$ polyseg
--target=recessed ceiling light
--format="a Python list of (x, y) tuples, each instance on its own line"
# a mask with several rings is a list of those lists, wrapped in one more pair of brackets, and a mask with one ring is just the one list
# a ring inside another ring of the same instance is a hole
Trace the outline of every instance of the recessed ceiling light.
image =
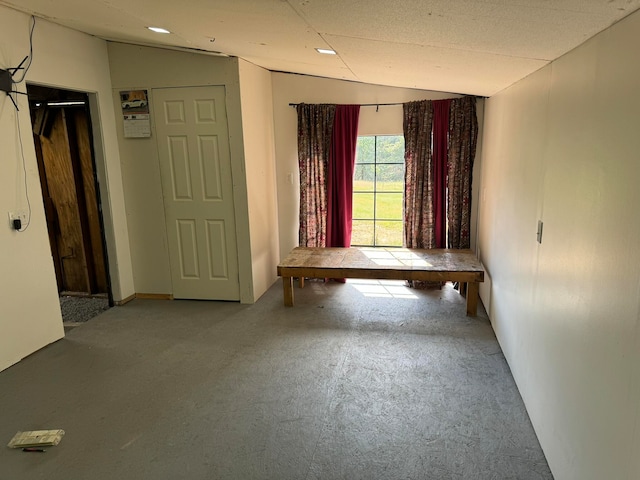
[(162, 33), (167, 34), (172, 33), (168, 30), (160, 27), (147, 27), (148, 29), (157, 33)]
[(335, 51), (330, 49), (316, 48), (316, 51), (319, 53), (323, 54), (336, 55), (336, 53)]

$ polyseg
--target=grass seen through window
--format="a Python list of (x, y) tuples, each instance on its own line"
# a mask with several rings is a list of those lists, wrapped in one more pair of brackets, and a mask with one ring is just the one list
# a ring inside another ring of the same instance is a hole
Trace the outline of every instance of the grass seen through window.
[(358, 136), (353, 186), (353, 227), (351, 244), (355, 246), (402, 246), (403, 242), (404, 151), (404, 136)]

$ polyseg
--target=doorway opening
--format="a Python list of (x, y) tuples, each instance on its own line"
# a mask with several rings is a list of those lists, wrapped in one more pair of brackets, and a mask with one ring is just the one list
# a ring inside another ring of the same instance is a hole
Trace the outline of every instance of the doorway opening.
[(27, 89), (32, 123), (33, 135), (43, 197), (49, 238), (65, 326), (84, 322), (113, 305), (109, 276), (99, 186), (97, 181), (89, 100), (87, 93), (28, 84)]

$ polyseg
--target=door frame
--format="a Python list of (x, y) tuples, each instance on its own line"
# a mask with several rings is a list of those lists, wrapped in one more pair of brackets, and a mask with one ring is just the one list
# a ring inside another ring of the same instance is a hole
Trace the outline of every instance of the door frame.
[[(99, 113), (99, 104), (96, 92), (89, 92), (62, 86), (47, 85), (36, 82), (27, 82), (27, 86), (32, 85), (38, 87), (81, 93), (86, 95), (87, 103), (85, 107), (87, 112), (90, 147), (93, 167), (93, 177), (98, 213), (98, 218), (100, 229), (100, 237), (103, 253), (106, 278), (108, 303), (111, 308), (114, 304), (110, 259), (107, 237), (108, 233), (112, 232), (113, 228), (109, 213), (108, 192), (106, 177), (106, 161), (104, 153), (104, 146), (102, 136), (102, 130)], [(47, 181), (42, 179), (42, 172), (38, 164), (38, 173), (41, 183)], [(34, 149), (39, 149), (38, 145), (34, 142)], [(56, 268), (56, 282), (58, 282), (58, 273)], [(105, 221), (105, 215), (109, 217), (109, 221)], [(105, 185), (104, 192), (100, 185)], [(36, 160), (40, 165), (40, 159)]]

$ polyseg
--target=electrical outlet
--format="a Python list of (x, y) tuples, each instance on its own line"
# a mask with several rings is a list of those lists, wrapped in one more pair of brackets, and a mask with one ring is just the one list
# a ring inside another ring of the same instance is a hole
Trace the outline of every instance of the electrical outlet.
[(13, 212), (8, 212), (9, 219), (9, 223), (11, 228), (14, 229), (14, 220), (20, 220), (21, 224), (21, 228), (25, 227), (27, 223), (27, 212), (23, 210), (17, 210)]

